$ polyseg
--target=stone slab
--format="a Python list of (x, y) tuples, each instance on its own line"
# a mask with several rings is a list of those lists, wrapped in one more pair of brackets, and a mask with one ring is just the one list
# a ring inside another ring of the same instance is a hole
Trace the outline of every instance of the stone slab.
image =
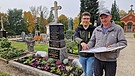
[(27, 73), (32, 74), (35, 76), (58, 76), (58, 75), (45, 71), (40, 70), (36, 68), (34, 68), (30, 66), (19, 63), (14, 61), (15, 60), (10, 60), (9, 63), (9, 65), (19, 69), (20, 70), (21, 70)]

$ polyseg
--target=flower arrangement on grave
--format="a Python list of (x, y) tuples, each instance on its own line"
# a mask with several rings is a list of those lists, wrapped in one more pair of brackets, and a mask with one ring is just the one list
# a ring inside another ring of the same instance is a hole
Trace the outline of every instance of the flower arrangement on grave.
[(72, 60), (68, 59), (66, 59), (61, 62), (60, 60), (56, 60), (52, 58), (44, 57), (40, 57), (36, 56), (33, 54), (28, 54), (28, 55), (22, 58), (19, 58), (14, 61), (30, 66), (41, 70), (50, 72), (58, 75), (65, 76), (80, 76), (83, 72), (81, 68), (75, 65), (73, 65), (71, 64)]
[(35, 36), (34, 39), (36, 41), (41, 41), (42, 40), (42, 36)]

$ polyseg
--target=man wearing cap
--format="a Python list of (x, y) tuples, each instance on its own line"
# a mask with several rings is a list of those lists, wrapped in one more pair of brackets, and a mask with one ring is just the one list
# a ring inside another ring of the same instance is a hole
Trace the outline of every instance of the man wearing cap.
[[(105, 10), (100, 11), (99, 17), (100, 16), (101, 25), (96, 28), (95, 29), (93, 32), (92, 36), (89, 42), (87, 43), (89, 44), (82, 44), (83, 46), (83, 50), (92, 48), (93, 47), (112, 47), (125, 46), (127, 45), (127, 41), (124, 36), (124, 32), (122, 27), (121, 26), (114, 23), (115, 22), (111, 20), (112, 18), (112, 16), (109, 10), (107, 9), (103, 9)], [(94, 70), (95, 76), (102, 76), (103, 74), (103, 69), (105, 72), (105, 76), (114, 76), (116, 75), (117, 59), (119, 55), (121, 49), (117, 49), (119, 50), (115, 50), (110, 52), (95, 53)]]

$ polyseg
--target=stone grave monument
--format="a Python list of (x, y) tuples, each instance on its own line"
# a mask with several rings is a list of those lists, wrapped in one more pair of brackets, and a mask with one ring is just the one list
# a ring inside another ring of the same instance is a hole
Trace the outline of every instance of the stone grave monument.
[(28, 37), (25, 39), (26, 45), (27, 43), (28, 51), (30, 52), (34, 52), (35, 41), (32, 37)]
[(73, 20), (74, 19), (70, 18), (68, 20), (68, 30), (72, 30), (73, 28)]
[(22, 32), (21, 35), (21, 39), (15, 40), (18, 42), (24, 42), (25, 40), (26, 35), (25, 32)]
[(50, 31), (50, 37), (49, 44), (48, 53), (48, 57), (56, 59), (63, 61), (64, 59), (68, 58), (68, 55), (67, 50), (65, 46), (64, 35), (64, 25), (60, 23), (57, 22), (58, 18), (58, 9), (61, 9), (61, 6), (57, 6), (57, 2), (55, 0), (54, 5), (55, 6), (50, 9), (54, 10), (55, 14), (55, 22), (53, 23), (49, 26), (50, 28), (49, 27)]
[(0, 38), (5, 37), (6, 38), (7, 37), (6, 32), (5, 28), (4, 30), (3, 21), (3, 17), (1, 15), (1, 27), (0, 34)]

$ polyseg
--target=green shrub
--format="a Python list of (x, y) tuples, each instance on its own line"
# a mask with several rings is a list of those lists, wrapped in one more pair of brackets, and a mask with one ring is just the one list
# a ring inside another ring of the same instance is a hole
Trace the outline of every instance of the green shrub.
[(1, 48), (7, 48), (11, 47), (11, 42), (8, 41), (8, 39), (3, 37), (1, 40)]
[(74, 35), (74, 30), (67, 30), (65, 35), (64, 35), (66, 39), (72, 39), (73, 33)]
[(123, 23), (119, 21), (115, 21), (115, 23), (119, 25), (123, 28), (125, 26), (122, 24)]

